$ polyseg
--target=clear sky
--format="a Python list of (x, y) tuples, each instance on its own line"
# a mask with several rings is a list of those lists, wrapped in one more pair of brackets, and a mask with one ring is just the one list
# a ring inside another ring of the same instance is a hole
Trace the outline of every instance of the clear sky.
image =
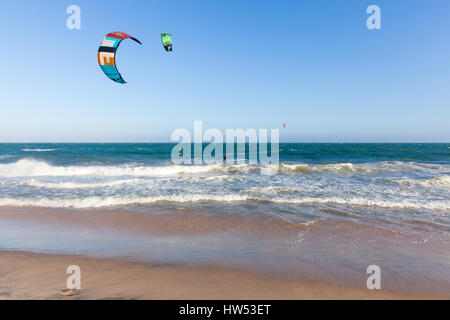
[[(251, 0), (133, 1), (95, 0), (47, 1), (1, 0), (0, 5), (0, 32), (2, 40), (0, 55), (1, 78), (0, 117), (0, 142), (106, 142), (150, 142), (169, 141), (171, 132), (177, 128), (193, 129), (193, 120), (202, 120), (205, 128), (280, 128), (280, 141), (291, 142), (450, 142), (450, 0), (436, 0), (335, 0), (281, 1)], [(117, 56), (118, 69), (128, 83), (121, 85), (109, 80), (98, 67), (97, 50), (103, 36), (112, 31), (122, 31), (137, 37), (144, 45), (127, 40), (122, 43)], [(76, 3), (81, 9), (81, 30), (66, 29), (66, 7)], [(381, 7), (381, 30), (368, 30), (366, 9), (371, 3)], [(173, 53), (165, 53), (159, 37), (162, 32), (172, 33), (174, 45)]]

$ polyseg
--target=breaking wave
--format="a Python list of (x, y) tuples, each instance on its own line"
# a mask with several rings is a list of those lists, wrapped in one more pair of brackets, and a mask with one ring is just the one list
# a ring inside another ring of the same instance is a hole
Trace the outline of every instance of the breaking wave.
[(98, 188), (105, 188), (117, 186), (127, 185), (127, 184), (131, 185), (135, 185), (149, 183), (149, 181), (144, 179), (129, 179), (119, 180), (104, 182), (83, 183), (69, 182), (44, 182), (33, 179), (32, 180), (20, 183), (22, 185), (40, 188), (63, 189), (75, 189)]
[(401, 171), (431, 169), (440, 170), (444, 167), (441, 165), (430, 165), (411, 162), (407, 163), (401, 162), (391, 162), (387, 161), (383, 162), (356, 164), (348, 163), (326, 164), (320, 165), (298, 164), (260, 165), (249, 164), (227, 165), (223, 164), (203, 165), (178, 165), (156, 166), (134, 166), (130, 165), (110, 166), (55, 166), (43, 161), (28, 159), (22, 159), (12, 163), (4, 164), (0, 164), (0, 177), (10, 178), (15, 177), (61, 176), (132, 176), (136, 177), (155, 176), (169, 176), (185, 174), (237, 174), (257, 173), (268, 174), (299, 174), (320, 173), (320, 172), (337, 174), (356, 173), (369, 174), (390, 171)]
[(440, 176), (426, 179), (412, 179), (406, 178), (398, 180), (398, 183), (402, 185), (411, 186), (433, 187), (435, 187), (450, 188), (450, 176), (448, 175), (442, 175), (444, 176)]
[[(399, 209), (450, 210), (450, 202), (448, 192), (450, 186), (449, 165), (388, 161), (369, 163), (338, 163), (326, 164), (284, 163), (277, 165), (257, 165), (249, 164), (227, 165), (223, 164), (205, 165), (162, 165), (158, 166), (144, 165), (92, 165), (60, 166), (36, 159), (22, 159), (14, 162), (0, 164), (0, 206), (21, 206), (91, 208), (99, 207), (145, 205), (159, 202), (184, 203), (214, 202), (219, 203), (249, 202), (275, 204), (290, 206), (309, 204), (353, 206)], [(267, 177), (265, 173), (275, 174)]]

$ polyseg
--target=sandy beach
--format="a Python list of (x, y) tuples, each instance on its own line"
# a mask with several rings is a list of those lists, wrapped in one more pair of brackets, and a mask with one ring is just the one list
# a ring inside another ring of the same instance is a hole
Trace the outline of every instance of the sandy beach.
[[(359, 239), (356, 246), (348, 238), (354, 236), (355, 226), (322, 223), (304, 224), (275, 221), (262, 222), (251, 218), (215, 217), (190, 214), (155, 215), (124, 211), (104, 210), (82, 210), (39, 208), (10, 208), (0, 209), (0, 240), (7, 251), (0, 251), (0, 299), (449, 299), (448, 283), (439, 281), (445, 273), (432, 258), (441, 257), (445, 263), (445, 247), (428, 246), (415, 251), (410, 247), (398, 242), (392, 246), (386, 242), (376, 245), (369, 239), (392, 239), (392, 233), (382, 229), (357, 227)], [(82, 275), (82, 291), (75, 296), (67, 297), (61, 295), (67, 279), (66, 268), (70, 265), (79, 265)], [(364, 269), (372, 260), (383, 266), (382, 290), (367, 290), (365, 283), (367, 276)], [(416, 261), (417, 266), (399, 265), (401, 261)], [(424, 267), (436, 273), (430, 275), (420, 270)], [(333, 234), (341, 237), (326, 242)], [(309, 239), (294, 238), (300, 233)], [(213, 247), (218, 238), (220, 247)], [(365, 231), (367, 239), (361, 237)], [(274, 246), (281, 242), (281, 247)]]
[[(38, 254), (22, 252), (0, 252), (0, 299), (206, 299), (370, 299), (445, 299), (445, 296), (396, 294), (386, 291), (372, 291), (319, 283), (309, 283), (277, 278), (269, 278), (246, 272), (229, 269), (155, 265), (109, 259), (95, 259), (79, 256)], [(79, 265), (82, 273), (82, 288), (78, 295), (66, 297), (59, 293), (65, 286), (67, 275), (65, 271), (68, 266), (74, 264)]]

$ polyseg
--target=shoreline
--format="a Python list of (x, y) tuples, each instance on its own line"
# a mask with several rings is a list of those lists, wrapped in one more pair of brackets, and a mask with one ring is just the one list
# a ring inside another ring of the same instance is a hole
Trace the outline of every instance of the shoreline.
[[(198, 299), (202, 300), (223, 299), (256, 299), (291, 300), (302, 299), (448, 299), (448, 297), (436, 295), (417, 295), (405, 293), (399, 294), (384, 290), (370, 290), (334, 285), (318, 282), (303, 282), (283, 278), (262, 276), (254, 273), (229, 268), (184, 266), (180, 265), (155, 265), (116, 259), (107, 259), (93, 258), (76, 255), (44, 254), (12, 251), (0, 251), (0, 300), (9, 299), (135, 299), (166, 299), (187, 300)], [(81, 292), (73, 296), (63, 296), (59, 292), (65, 289), (66, 280), (69, 275), (65, 273), (68, 266), (74, 264), (79, 265), (81, 270)]]
[[(283, 222), (278, 219), (258, 219), (254, 217), (223, 216), (210, 216), (198, 213), (156, 212), (151, 213), (110, 210), (92, 210), (0, 207), (0, 299), (62, 299), (57, 293), (65, 288), (66, 268), (70, 265), (80, 265), (82, 272), (82, 293), (72, 299), (107, 299), (111, 298), (130, 299), (450, 299), (450, 284), (448, 278), (447, 242), (433, 234), (425, 233), (410, 234), (398, 229), (331, 220), (312, 223)], [(367, 275), (366, 268), (370, 265), (379, 265), (382, 271), (382, 290), (367, 290), (366, 285)]]

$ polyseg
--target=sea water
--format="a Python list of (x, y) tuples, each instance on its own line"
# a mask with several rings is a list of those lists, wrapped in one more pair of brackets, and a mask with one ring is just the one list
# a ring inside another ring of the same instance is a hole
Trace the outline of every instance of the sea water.
[[(338, 208), (346, 213), (358, 212), (362, 218), (393, 219), (397, 222), (410, 223), (428, 222), (448, 227), (450, 207), (450, 144), (280, 144), (280, 165), (245, 164), (249, 152), (234, 164), (194, 165), (174, 165), (169, 157), (174, 144), (0, 144), (0, 206), (18, 206), (92, 208), (123, 207), (140, 209), (157, 205), (170, 208), (207, 207), (210, 214), (255, 214), (272, 215), (291, 221), (303, 221), (323, 218), (327, 215), (324, 210)], [(266, 175), (268, 166), (273, 174)]]

